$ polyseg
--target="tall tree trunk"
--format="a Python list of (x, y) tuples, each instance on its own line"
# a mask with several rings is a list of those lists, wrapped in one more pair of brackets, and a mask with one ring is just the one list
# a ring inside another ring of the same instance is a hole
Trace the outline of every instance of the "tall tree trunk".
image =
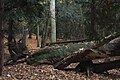
[(37, 47), (40, 47), (40, 41), (39, 30), (39, 25), (37, 25)]
[(26, 46), (26, 40), (27, 30), (26, 28), (25, 30), (23, 26), (23, 31), (22, 43), (24, 50)]
[(55, 11), (55, 0), (51, 0), (50, 2), (50, 6), (51, 18), (51, 42), (56, 42), (56, 24)]
[(0, 0), (0, 76), (2, 76), (3, 66), (3, 37), (2, 34), (3, 36), (2, 30), (3, 24), (2, 26), (3, 13), (3, 0)]
[(41, 44), (41, 48), (45, 47), (47, 38), (48, 30), (48, 22), (49, 18), (48, 18), (45, 25), (43, 29), (42, 39)]
[(93, 40), (97, 39), (98, 34), (97, 33), (95, 27), (96, 29), (96, 21), (95, 23), (96, 19), (96, 15), (95, 11), (96, 13), (95, 9), (96, 11), (95, 6), (95, 0), (91, 0), (91, 19), (90, 32), (90, 39), (95, 39)]
[(80, 3), (80, 10), (81, 18), (82, 28), (81, 32), (82, 30), (82, 38), (86, 39), (85, 38), (85, 27), (84, 22), (84, 18), (82, 6)]

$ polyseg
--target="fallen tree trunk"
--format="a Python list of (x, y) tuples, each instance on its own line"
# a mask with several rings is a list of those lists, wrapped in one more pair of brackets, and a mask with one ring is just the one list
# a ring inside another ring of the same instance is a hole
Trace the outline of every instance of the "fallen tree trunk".
[(55, 65), (55, 69), (56, 68), (60, 69), (68, 66), (69, 64), (79, 62), (86, 61), (90, 61), (95, 59), (106, 58), (116, 56), (120, 56), (120, 52), (115, 53), (111, 52), (113, 53), (109, 52), (106, 52), (93, 49), (83, 49), (85, 50), (80, 50), (73, 53), (66, 57)]
[[(62, 60), (55, 64), (54, 67), (58, 69), (62, 69), (62, 68), (66, 67), (72, 63), (80, 62), (85, 61), (90, 61), (95, 59), (106, 58), (111, 57), (116, 55), (117, 54), (113, 55), (110, 55), (110, 53), (105, 53), (104, 51), (104, 53), (100, 51), (92, 49), (83, 49), (85, 50), (80, 50), (73, 53), (66, 57)], [(118, 54), (120, 55), (119, 52)]]
[(44, 63), (53, 64), (58, 62), (64, 58), (65, 57), (66, 57), (72, 53), (79, 50), (79, 49), (84, 47), (85, 49), (87, 46), (88, 45), (80, 44), (67, 44), (69, 45), (58, 46), (48, 47), (37, 51), (32, 55), (28, 57), (27, 62), (29, 64), (40, 64)]
[(88, 41), (88, 39), (82, 39), (80, 40), (76, 40), (64, 41), (58, 42), (46, 43), (46, 46), (49, 46), (57, 44), (65, 44), (72, 43), (76, 43)]
[[(90, 46), (88, 47), (89, 44), (87, 45), (83, 43), (81, 44), (70, 44), (61, 46), (57, 46), (45, 48), (41, 50), (35, 52), (33, 55), (29, 56), (28, 61), (26, 61), (30, 64), (37, 63), (42, 63), (46, 62), (45, 63), (47, 62), (56, 63), (56, 61), (59, 62), (59, 60), (63, 59), (63, 61), (66, 60), (65, 62), (67, 62), (71, 63), (73, 60), (75, 63), (76, 59), (80, 59), (76, 61), (85, 60), (89, 60), (106, 57), (115, 56), (120, 56), (119, 51), (120, 53), (119, 49), (120, 47), (116, 45), (116, 43), (115, 44), (111, 43), (109, 43), (104, 47), (102, 47), (98, 49), (90, 49)], [(113, 42), (118, 42), (117, 44), (120, 43), (119, 41), (120, 39), (119, 37), (117, 41), (115, 40), (117, 39), (113, 40), (111, 41)], [(111, 47), (115, 50), (109, 50), (112, 48), (107, 48), (110, 46)], [(85, 48), (84, 50), (80, 50), (81, 48)], [(118, 47), (118, 50), (117, 48), (113, 48), (114, 47)], [(113, 46), (114, 45), (116, 46)], [(88, 58), (85, 58), (86, 57)]]
[[(81, 62), (76, 66), (75, 71), (78, 72), (86, 72), (87, 77), (88, 76), (92, 75), (93, 72), (97, 73), (101, 73), (106, 72), (109, 70), (117, 68), (120, 68), (120, 60), (114, 60), (116, 61), (111, 61), (102, 63), (98, 63), (96, 64), (91, 61), (85, 61)], [(65, 69), (67, 69), (66, 67)]]
[(120, 68), (120, 60), (114, 60), (116, 61), (112, 61), (104, 63), (97, 64), (93, 64), (93, 69), (92, 67), (93, 72), (100, 73), (101, 73), (105, 71), (117, 68)]
[[(61, 47), (60, 46), (56, 48), (57, 47), (53, 48), (49, 48), (43, 49), (41, 52), (41, 50), (37, 52), (28, 58), (27, 63), (32, 64), (50, 63), (53, 64), (54, 67), (58, 69), (63, 69), (65, 68), (72, 63), (81, 62), (79, 63), (83, 62), (87, 62), (86, 63), (95, 59), (107, 58), (109, 57), (120, 56), (120, 37), (116, 38), (103, 46), (96, 49), (92, 49), (85, 44), (84, 43), (82, 44), (75, 44), (65, 45)], [(103, 63), (102, 65), (101, 63), (93, 66), (97, 66), (93, 68), (97, 69), (99, 65), (100, 66), (103, 67), (104, 65), (107, 66), (107, 65)], [(101, 71), (102, 71), (102, 72), (108, 69), (112, 69), (106, 67), (105, 69), (99, 71)], [(119, 61), (116, 61), (118, 62), (115, 62), (116, 65)], [(110, 65), (114, 64), (114, 62), (112, 63), (109, 61), (112, 64)], [(111, 39), (112, 38), (108, 39), (111, 40)], [(96, 71), (96, 72), (100, 72), (98, 71)]]
[(115, 41), (115, 39), (120, 37), (120, 35), (116, 34), (118, 33), (115, 33), (111, 34), (105, 37), (101, 40), (100, 41), (97, 45), (96, 43), (96, 47), (98, 48), (104, 45), (109, 43), (111, 40)]

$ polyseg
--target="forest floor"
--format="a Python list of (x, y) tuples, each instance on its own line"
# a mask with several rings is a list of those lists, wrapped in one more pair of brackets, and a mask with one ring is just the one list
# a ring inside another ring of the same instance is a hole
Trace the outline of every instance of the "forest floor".
[[(94, 73), (92, 76), (88, 77), (84, 74), (86, 73), (79, 72), (81, 73), (77, 73), (74, 71), (65, 71), (54, 69), (55, 68), (51, 65), (46, 65), (46, 64), (34, 66), (26, 64), (26, 62), (22, 63), (13, 65), (5, 66), (4, 65), (3, 76), (4, 77), (0, 78), (0, 80), (120, 80), (120, 69), (116, 69), (110, 70), (107, 72), (110, 74), (98, 74)], [(34, 51), (40, 48), (37, 47), (37, 41), (34, 35), (32, 38), (33, 39), (27, 39), (27, 42), (28, 50)], [(5, 49), (5, 57), (6, 55), (7, 53), (8, 55), (8, 51), (6, 46)], [(71, 68), (76, 67), (74, 66), (78, 63), (74, 64), (73, 64), (68, 67), (73, 67)]]

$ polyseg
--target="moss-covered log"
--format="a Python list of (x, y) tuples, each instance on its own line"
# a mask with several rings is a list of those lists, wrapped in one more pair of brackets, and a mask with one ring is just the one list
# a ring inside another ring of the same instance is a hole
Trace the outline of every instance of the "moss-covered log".
[(42, 49), (39, 50), (34, 53), (33, 52), (33, 56), (32, 54), (29, 58), (28, 56), (27, 63), (30, 64), (39, 64), (44, 63), (53, 64), (60, 61), (61, 60), (65, 57), (66, 57), (72, 53), (79, 50), (81, 48), (87, 48), (87, 45), (83, 44), (67, 44), (69, 45), (57, 46), (49, 47)]
[[(35, 52), (34, 54), (29, 57), (27, 61), (29, 64), (44, 63), (48, 63), (52, 64), (60, 61), (61, 60), (65, 62), (70, 62), (65, 65), (72, 63), (72, 62), (76, 62), (76, 60), (78, 61), (87, 60), (91, 60), (99, 58), (114, 56), (120, 56), (120, 37), (119, 37), (117, 38), (116, 38), (103, 46), (98, 48), (99, 49), (90, 49), (90, 45), (88, 49), (88, 47), (89, 46), (83, 43), (73, 44), (64, 45), (62, 46), (58, 46), (48, 47), (43, 49)], [(80, 50), (81, 48), (85, 48), (84, 50)]]
[[(91, 49), (90, 46), (88, 47), (89, 46), (83, 43), (81, 44), (77, 43), (79, 44), (70, 44), (61, 46), (57, 46), (45, 48), (36, 52), (32, 55), (29, 58), (28, 56), (27, 63), (30, 64), (39, 64), (43, 63), (54, 64), (54, 67), (58, 69), (64, 69), (69, 65), (72, 63), (81, 62), (79, 63), (86, 62), (86, 64), (82, 67), (86, 67), (87, 62), (91, 61), (95, 59), (105, 58), (117, 56), (120, 56), (120, 37), (119, 37), (117, 38), (116, 38), (103, 46), (96, 49)], [(113, 65), (119, 66), (119, 61), (112, 61), (114, 62), (109, 61), (109, 63), (107, 64), (108, 63), (103, 63), (95, 64), (92, 65), (94, 69), (92, 70), (95, 72), (102, 72), (113, 68), (117, 68)], [(105, 69), (100, 69), (96, 71), (97, 68), (101, 68), (100, 67)], [(107, 67), (107, 65), (109, 64), (111, 66)], [(87, 68), (86, 69), (87, 71)]]

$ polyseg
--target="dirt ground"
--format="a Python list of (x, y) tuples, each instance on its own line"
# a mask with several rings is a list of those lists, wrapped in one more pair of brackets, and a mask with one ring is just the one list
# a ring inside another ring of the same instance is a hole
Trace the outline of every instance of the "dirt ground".
[[(84, 74), (86, 73), (79, 72), (81, 73), (77, 73), (74, 71), (65, 71), (54, 69), (55, 68), (51, 65), (45, 65), (47, 64), (42, 65), (39, 65), (35, 66), (29, 65), (24, 62), (25, 63), (22, 63), (14, 65), (4, 66), (3, 75), (4, 76), (0, 78), (0, 80), (120, 80), (120, 69), (116, 69), (110, 70), (107, 72), (110, 74), (95, 74), (95, 72), (92, 76), (88, 77)], [(27, 39), (27, 46), (29, 50), (35, 50), (40, 48), (38, 47), (37, 46), (37, 41), (35, 36), (32, 36), (32, 39)], [(8, 54), (8, 51), (6, 46), (5, 49), (5, 54)], [(75, 64), (71, 64), (73, 65), (70, 65), (70, 67), (75, 67)]]

